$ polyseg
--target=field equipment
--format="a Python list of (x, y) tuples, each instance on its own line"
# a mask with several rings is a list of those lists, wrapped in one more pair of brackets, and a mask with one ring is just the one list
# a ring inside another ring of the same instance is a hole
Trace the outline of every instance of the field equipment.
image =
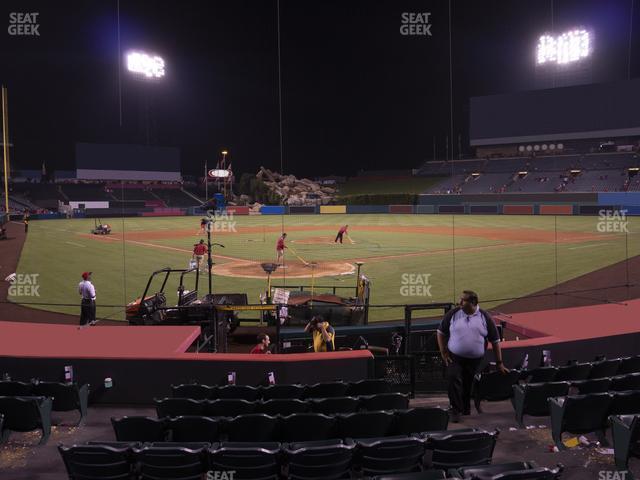
[[(200, 273), (197, 268), (181, 269), (172, 269), (168, 267), (152, 273), (141, 296), (128, 304), (126, 310), (126, 318), (130, 325), (199, 325), (202, 331), (198, 344), (198, 351), (208, 345), (221, 345), (224, 352), (227, 335), (235, 330), (240, 323), (237, 314), (233, 311), (222, 307), (228, 305), (248, 305), (248, 299), (246, 293), (219, 294), (205, 295), (202, 299), (198, 298), (198, 288)], [(177, 290), (177, 303), (173, 306), (167, 305), (167, 295), (165, 291), (171, 274), (180, 274)], [(157, 276), (161, 281), (161, 287), (153, 294), (151, 286)], [(194, 280), (194, 287), (191, 291), (185, 288), (185, 280), (191, 276)]]
[(108, 224), (102, 224), (100, 220), (101, 219), (94, 219), (94, 229), (91, 230), (91, 233), (95, 235), (106, 235), (111, 233), (111, 226)]
[(306, 261), (299, 255), (297, 253), (292, 247), (288, 247), (291, 252), (306, 266), (310, 266), (310, 263)]

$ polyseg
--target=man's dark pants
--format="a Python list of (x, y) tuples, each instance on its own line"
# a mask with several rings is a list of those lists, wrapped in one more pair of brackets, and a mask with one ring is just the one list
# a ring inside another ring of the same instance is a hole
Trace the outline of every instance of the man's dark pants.
[(85, 325), (93, 321), (95, 321), (96, 317), (96, 309), (95, 300), (87, 299), (82, 299), (81, 306), (80, 325)]
[(343, 243), (343, 233), (339, 232), (337, 235), (335, 240), (334, 243), (337, 243), (338, 240), (340, 240), (340, 243)]
[(477, 372), (483, 358), (479, 358), (471, 359), (458, 356), (450, 352), (452, 362), (447, 368), (448, 394), (452, 410), (456, 413), (463, 414), (468, 414), (470, 410), (471, 389), (474, 376)]

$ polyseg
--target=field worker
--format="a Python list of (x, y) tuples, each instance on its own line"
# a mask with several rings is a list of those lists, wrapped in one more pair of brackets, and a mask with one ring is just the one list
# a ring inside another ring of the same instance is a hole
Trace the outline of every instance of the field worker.
[[(276, 263), (282, 265), (284, 260), (284, 249), (287, 248), (285, 244), (285, 240), (287, 235), (286, 233), (282, 233), (282, 235), (278, 238), (276, 246), (276, 250), (277, 256)], [(282, 263), (281, 261), (282, 258)]]
[(195, 259), (198, 270), (201, 270), (201, 264), (204, 264), (204, 257), (208, 252), (207, 245), (204, 244), (204, 240), (202, 238), (198, 243), (194, 245), (192, 259)]
[(269, 349), (270, 341), (270, 337), (266, 334), (260, 334), (257, 336), (258, 344), (254, 346), (250, 352), (252, 354), (270, 354), (271, 352)]
[(96, 295), (95, 288), (91, 281), (91, 272), (82, 272), (82, 280), (78, 286), (78, 292), (81, 296), (81, 306), (80, 325), (94, 324), (96, 320), (96, 303), (95, 305)]
[(498, 331), (490, 314), (478, 306), (478, 296), (474, 291), (464, 290), (461, 296), (459, 306), (446, 313), (437, 331), (438, 346), (444, 363), (447, 367), (448, 393), (451, 407), (450, 411), (451, 421), (455, 423), (460, 422), (460, 415), (469, 415), (472, 381), (485, 355), (488, 343), (492, 343), (498, 369), (502, 374), (509, 371), (503, 364)]
[(338, 239), (342, 245), (343, 241), (343, 235), (346, 234), (348, 235), (347, 231), (348, 227), (348, 225), (345, 225), (341, 227), (338, 232), (335, 240), (334, 243), (338, 243)]
[(324, 321), (321, 316), (314, 316), (310, 322), (305, 327), (305, 331), (312, 334), (314, 352), (320, 352), (335, 351), (335, 331), (328, 322)]

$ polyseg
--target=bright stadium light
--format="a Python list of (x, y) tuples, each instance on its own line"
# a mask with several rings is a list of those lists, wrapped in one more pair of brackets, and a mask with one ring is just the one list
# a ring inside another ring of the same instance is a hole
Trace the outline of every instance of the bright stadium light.
[(591, 36), (589, 32), (583, 29), (575, 29), (564, 33), (555, 37), (547, 34), (541, 36), (538, 42), (536, 56), (538, 65), (553, 63), (560, 65), (574, 62), (583, 59), (590, 55), (591, 51)]
[(147, 78), (160, 78), (165, 76), (165, 62), (160, 56), (147, 54), (147, 53), (139, 51), (131, 51), (126, 54), (126, 63), (128, 71), (133, 73), (142, 75)]
[(213, 169), (208, 171), (208, 173), (209, 177), (214, 178), (228, 178), (230, 175), (230, 171), (226, 169)]

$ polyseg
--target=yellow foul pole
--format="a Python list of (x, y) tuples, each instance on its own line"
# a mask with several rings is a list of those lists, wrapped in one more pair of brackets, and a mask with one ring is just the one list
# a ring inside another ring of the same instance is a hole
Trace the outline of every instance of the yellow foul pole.
[(8, 117), (7, 90), (5, 86), (2, 86), (2, 123), (3, 145), (4, 176), (5, 200), (5, 212), (9, 214), (9, 191), (8, 187), (9, 169), (9, 152)]

